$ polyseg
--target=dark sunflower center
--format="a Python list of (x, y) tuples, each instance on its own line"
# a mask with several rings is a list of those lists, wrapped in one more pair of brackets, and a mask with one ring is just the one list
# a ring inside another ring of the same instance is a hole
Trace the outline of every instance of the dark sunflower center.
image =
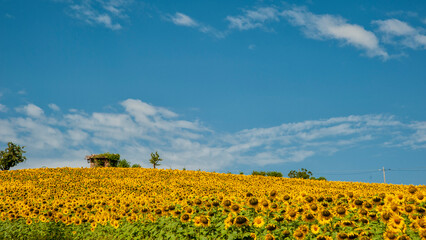
[(234, 204), (235, 205), (232, 205), (231, 209), (234, 211), (238, 211), (240, 207), (238, 205)]
[(258, 204), (258, 200), (256, 198), (252, 198), (249, 200), (249, 204), (253, 206), (256, 206)]
[(232, 204), (230, 200), (225, 200), (223, 204), (225, 204), (223, 205), (227, 207), (230, 206)]
[(346, 211), (344, 207), (338, 207), (336, 212), (339, 214), (345, 214)]
[(272, 224), (268, 224), (270, 225), (267, 225), (266, 229), (270, 231), (272, 231), (276, 229), (276, 226)]
[(324, 210), (322, 213), (323, 216), (326, 217), (330, 216), (331, 214), (328, 210)]
[(235, 220), (236, 223), (239, 224), (243, 224), (248, 221), (247, 220), (246, 218), (242, 216), (238, 216)]
[(208, 224), (208, 219), (205, 217), (201, 217), (200, 221), (201, 221), (202, 224)]

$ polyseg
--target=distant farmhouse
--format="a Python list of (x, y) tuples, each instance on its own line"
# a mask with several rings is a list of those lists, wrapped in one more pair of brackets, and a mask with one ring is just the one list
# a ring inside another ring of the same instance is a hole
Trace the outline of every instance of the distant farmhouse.
[(85, 158), (90, 165), (90, 168), (97, 167), (116, 167), (120, 158), (120, 155), (118, 154), (104, 153), (100, 154), (94, 154), (86, 156)]

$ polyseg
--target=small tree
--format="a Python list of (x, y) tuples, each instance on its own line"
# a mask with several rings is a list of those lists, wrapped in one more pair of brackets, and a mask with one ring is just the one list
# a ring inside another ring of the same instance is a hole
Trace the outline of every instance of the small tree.
[(10, 142), (9, 142), (7, 147), (4, 151), (0, 151), (0, 170), (9, 170), (10, 168), (15, 166), (20, 163), (26, 161), (26, 157), (22, 154), (27, 152), (23, 150), (24, 146), (15, 145), (14, 143)]
[(141, 168), (141, 165), (139, 164), (134, 164), (133, 163), (132, 168)]
[(312, 176), (312, 172), (307, 170), (308, 169), (302, 168), (298, 171), (292, 170), (288, 173), (288, 177), (293, 178), (297, 178), (308, 179)]
[(117, 167), (124, 168), (128, 168), (130, 167), (130, 163), (125, 159), (122, 159), (118, 161)]
[(164, 159), (162, 159), (160, 158), (158, 153), (156, 151), (154, 155), (154, 153), (151, 153), (151, 156), (150, 163), (153, 164), (154, 169), (157, 167), (155, 166), (159, 166), (162, 164), (158, 163)]

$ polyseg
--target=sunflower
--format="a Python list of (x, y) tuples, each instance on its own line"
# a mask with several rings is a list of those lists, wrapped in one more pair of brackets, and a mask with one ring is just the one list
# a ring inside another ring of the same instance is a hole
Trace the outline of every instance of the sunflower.
[(228, 199), (227, 199), (223, 201), (222, 204), (225, 208), (227, 208), (231, 206), (232, 204), (232, 202)]
[(321, 230), (319, 226), (315, 224), (313, 225), (312, 225), (310, 229), (313, 234), (315, 235), (319, 234), (319, 233)]
[(193, 221), (195, 226), (198, 227), (202, 226), (200, 217), (198, 216), (194, 218)]
[(265, 223), (265, 222), (262, 217), (263, 216), (257, 216), (253, 221), (253, 225), (258, 228), (262, 227)]
[(258, 200), (256, 199), (258, 198), (253, 198), (255, 197), (251, 198), (248, 200), (248, 205), (253, 208), (257, 209), (259, 204)]
[(381, 214), (381, 220), (386, 223), (389, 222), (389, 221), (391, 218), (393, 214), (392, 212), (386, 211), (382, 213)]
[(242, 226), (248, 225), (249, 220), (244, 216), (237, 216), (234, 221), (235, 226), (239, 227)]
[(407, 235), (405, 234), (400, 236), (396, 239), (399, 240), (410, 240), (411, 238)]
[(291, 220), (296, 220), (298, 216), (297, 212), (293, 209), (291, 209), (287, 212), (286, 213), (286, 219)]
[(27, 226), (28, 225), (31, 225), (32, 223), (32, 221), (29, 217), (26, 221)]
[(422, 230), (419, 232), (419, 236), (420, 236), (422, 240), (426, 240), (426, 230)]
[(230, 206), (232, 207), (230, 208), (232, 212), (237, 213), (239, 213), (241, 209), (241, 208), (238, 204), (234, 204)]
[(319, 240), (334, 240), (329, 236), (319, 235), (319, 237), (318, 235), (316, 239)]
[(388, 240), (397, 239), (397, 234), (395, 232), (387, 230), (387, 231), (383, 233), (383, 238), (384, 240)]
[(265, 228), (269, 231), (273, 231), (278, 227), (274, 224), (268, 224)]
[(340, 205), (335, 208), (335, 212), (338, 216), (343, 217), (346, 215), (346, 210), (344, 206)]
[(390, 220), (388, 224), (388, 226), (394, 229), (396, 229), (403, 230), (405, 226), (404, 220), (401, 216), (397, 215), (393, 215)]
[(343, 240), (348, 238), (348, 234), (344, 232), (341, 232), (337, 234), (337, 239), (339, 240)]
[(308, 212), (304, 214), (302, 220), (303, 218), (303, 221), (307, 222), (311, 222), (315, 221), (315, 215), (309, 212)]
[(190, 219), (191, 221), (191, 218), (189, 214), (187, 213), (186, 213), (182, 215), (180, 219), (182, 221), (180, 222), (187, 223)]
[(304, 239), (305, 238), (305, 234), (300, 230), (299, 229), (295, 231), (294, 230), (293, 236), (295, 239), (300, 240)]
[(282, 236), (287, 237), (291, 235), (290, 231), (286, 229), (282, 231), (281, 234)]
[(268, 233), (265, 237), (264, 239), (267, 240), (275, 240), (275, 238), (272, 234)]

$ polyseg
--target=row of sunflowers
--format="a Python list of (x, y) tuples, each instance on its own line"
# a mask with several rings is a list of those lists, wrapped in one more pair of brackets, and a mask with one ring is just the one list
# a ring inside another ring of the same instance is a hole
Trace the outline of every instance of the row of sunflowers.
[(182, 239), (299, 239), (426, 239), (426, 187), (422, 185), (418, 186), (322, 181), (214, 173), (194, 171), (151, 169), (105, 168), (43, 168), (0, 172), (0, 239)]

